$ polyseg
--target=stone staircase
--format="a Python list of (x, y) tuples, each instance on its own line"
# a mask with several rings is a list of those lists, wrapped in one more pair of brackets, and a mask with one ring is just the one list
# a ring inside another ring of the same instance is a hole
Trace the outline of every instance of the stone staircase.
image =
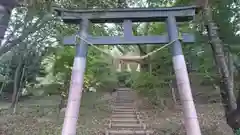
[(153, 133), (153, 131), (152, 130), (148, 130), (146, 124), (141, 120), (140, 113), (136, 110), (133, 97), (134, 97), (134, 93), (128, 88), (120, 88), (116, 90), (117, 94), (117, 95), (115, 103), (113, 106), (113, 111), (110, 119), (106, 129), (105, 131), (105, 135), (152, 135)]

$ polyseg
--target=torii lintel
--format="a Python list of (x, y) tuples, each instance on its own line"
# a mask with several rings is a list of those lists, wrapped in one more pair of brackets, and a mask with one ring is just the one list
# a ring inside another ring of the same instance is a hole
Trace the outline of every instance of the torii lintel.
[(56, 10), (58, 14), (62, 18), (65, 23), (78, 24), (79, 24), (79, 21), (83, 19), (87, 19), (93, 23), (120, 23), (124, 21), (122, 20), (130, 20), (133, 22), (161, 22), (165, 21), (168, 16), (172, 16), (176, 17), (176, 21), (179, 22), (186, 22), (192, 20), (195, 14), (197, 7), (195, 6), (185, 6), (183, 7), (179, 7), (159, 8), (138, 8), (118, 9), (101, 9), (81, 10), (71, 10), (55, 8), (55, 12)]
[[(60, 9), (56, 8), (55, 11), (57, 11), (59, 16), (62, 18), (65, 23), (74, 24), (79, 24), (83, 20), (87, 20), (92, 23), (104, 23), (108, 22), (119, 23), (119, 22), (123, 23), (123, 29), (124, 36), (93, 36), (86, 33), (85, 40), (92, 44), (99, 45), (113, 45), (120, 44), (124, 45), (145, 44), (165, 44), (170, 42), (168, 34), (164, 35), (152, 36), (134, 36), (132, 30), (133, 30), (132, 25), (133, 22), (166, 22), (167, 18), (172, 17), (176, 18), (176, 22), (185, 22), (193, 20), (197, 8), (194, 6), (188, 6), (186, 7), (182, 7), (160, 8), (142, 8), (120, 9), (103, 9), (81, 10), (72, 10)], [(193, 43), (195, 40), (194, 35), (189, 33), (181, 33), (182, 37), (182, 41), (186, 43)], [(65, 36), (63, 41), (65, 45), (72, 45), (76, 43), (75, 35), (71, 36)]]

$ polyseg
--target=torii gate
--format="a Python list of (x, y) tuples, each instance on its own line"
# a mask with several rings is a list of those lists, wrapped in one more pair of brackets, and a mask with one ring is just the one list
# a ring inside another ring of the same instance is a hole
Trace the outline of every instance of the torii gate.
[[(142, 44), (165, 44), (170, 42), (174, 42), (171, 46), (172, 54), (173, 58), (172, 59), (181, 101), (183, 108), (185, 126), (187, 135), (201, 135), (199, 124), (195, 107), (192, 96), (185, 60), (182, 51), (181, 43), (178, 38), (178, 33), (177, 22), (184, 22), (193, 20), (196, 10), (196, 6), (189, 6), (187, 7), (156, 8), (143, 8), (121, 9), (103, 9), (81, 10), (75, 10), (55, 9), (55, 10), (65, 23), (74, 24), (79, 24), (81, 29), (79, 35), (81, 38), (80, 44), (76, 45), (76, 54), (73, 66), (67, 108), (62, 131), (62, 135), (76, 135), (76, 126), (78, 118), (83, 84), (84, 80), (83, 80), (86, 64), (86, 60), (88, 43), (99, 45), (110, 45), (121, 44), (125, 45)], [(152, 21), (166, 22), (167, 26), (168, 35), (158, 36), (132, 36), (132, 22), (154, 22)], [(88, 27), (90, 22), (93, 23), (105, 23), (109, 22), (114, 23), (119, 23), (123, 22), (124, 32), (124, 37), (116, 36), (112, 37), (108, 36), (102, 36), (94, 37), (88, 34)], [(187, 33), (182, 33), (182, 41), (186, 43), (194, 43), (194, 36)], [(72, 45), (76, 43), (76, 35), (64, 38), (64, 44)]]
[[(122, 65), (126, 64), (126, 68), (125, 70), (129, 72), (133, 71), (137, 71), (140, 72), (140, 66), (141, 60), (139, 60), (129, 59), (129, 57), (130, 59), (132, 55), (136, 55), (136, 52), (128, 52), (128, 53), (122, 56), (120, 56), (114, 59), (116, 65), (115, 65), (116, 67), (118, 72), (121, 72), (123, 68), (122, 69)], [(136, 67), (136, 69), (132, 69), (130, 65), (130, 64), (134, 64)], [(126, 59), (127, 57), (128, 59)]]

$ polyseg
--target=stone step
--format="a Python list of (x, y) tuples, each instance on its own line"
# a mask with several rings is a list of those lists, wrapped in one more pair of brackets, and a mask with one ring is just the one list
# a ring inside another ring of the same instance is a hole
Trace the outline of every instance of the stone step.
[(149, 135), (153, 134), (153, 131), (151, 130), (137, 130), (125, 129), (119, 130), (110, 129), (106, 130), (106, 131), (105, 135)]
[(114, 114), (110, 117), (115, 118), (136, 118), (138, 117), (134, 114)]
[(133, 103), (135, 102), (133, 101), (128, 101), (124, 100), (126, 101), (122, 100), (123, 101), (118, 100), (120, 101), (115, 101), (115, 103), (130, 103), (128, 104)]
[(133, 99), (125, 98), (118, 98), (114, 100), (116, 101), (120, 100), (127, 101), (135, 101)]
[(135, 101), (131, 100), (126, 100), (122, 99), (120, 100), (115, 100), (115, 103), (133, 103)]
[(127, 100), (121, 99), (122, 100), (118, 99), (120, 100), (115, 100), (115, 103), (133, 103), (135, 101), (131, 100)]
[(135, 96), (131, 89), (127, 88), (117, 88), (117, 96), (115, 100), (115, 102), (112, 107), (112, 114), (109, 122), (107, 125), (108, 129), (106, 129), (106, 135), (149, 135), (153, 133), (154, 132), (150, 130), (146, 130), (146, 124), (141, 120), (136, 108), (135, 107), (135, 102), (134, 98)]
[(117, 109), (133, 109), (135, 107), (131, 106), (115, 106), (112, 108)]
[(131, 128), (137, 129), (135, 128), (139, 129), (143, 129), (147, 127), (144, 127), (144, 124), (129, 123), (112, 123), (111, 126), (111, 128), (118, 128), (116, 129), (124, 128), (128, 128), (133, 129)]
[(130, 95), (130, 93), (118, 93), (116, 97), (116, 99), (133, 99), (133, 96)]
[(128, 91), (117, 91), (118, 94), (134, 94), (132, 92)]
[(138, 114), (134, 111), (118, 111), (114, 110), (113, 109), (112, 114), (131, 114), (135, 115)]
[(134, 99), (126, 97), (122, 97), (124, 96), (114, 99), (116, 100), (129, 100), (133, 101)]
[(121, 96), (118, 97), (117, 96), (115, 100), (129, 100), (133, 101), (134, 99), (129, 97)]
[(116, 108), (114, 109), (136, 109), (133, 105), (129, 106), (131, 105), (127, 106), (124, 106), (124, 107), (121, 105), (122, 106), (118, 105), (114, 105), (113, 104), (112, 109)]
[(126, 99), (133, 100), (133, 99), (130, 95), (129, 97), (129, 93), (127, 93), (125, 94), (117, 95), (115, 99)]
[(128, 88), (117, 88), (117, 91), (132, 91), (132, 89)]
[(111, 113), (129, 113), (136, 114), (136, 111), (132, 110), (120, 110), (116, 109), (111, 111), (113, 112)]
[(134, 104), (134, 102), (115, 102), (115, 105), (124, 104)]
[(116, 122), (121, 123), (140, 123), (138, 122), (140, 121), (135, 118), (112, 118), (111, 121), (113, 123), (118, 123)]
[(134, 110), (136, 108), (129, 106), (124, 106), (126, 107), (120, 106), (116, 106), (112, 107), (112, 109), (123, 110)]
[(117, 115), (128, 114), (131, 115), (129, 114), (133, 115), (137, 115), (136, 114), (135, 112), (114, 112), (113, 110), (112, 115)]
[(120, 97), (116, 97), (114, 100), (116, 101), (117, 100), (135, 100), (133, 99), (128, 97), (122, 96), (118, 96)]
[(113, 105), (118, 106), (134, 106), (134, 103), (116, 103)]
[(115, 99), (133, 99), (133, 96), (130, 95), (130, 93), (119, 93), (117, 94)]
[(114, 106), (111, 108), (116, 109), (136, 109), (132, 106)]
[(130, 110), (134, 111), (135, 109), (131, 107), (132, 108), (128, 107), (123, 108), (119, 107), (117, 108), (113, 107), (113, 110), (128, 111)]
[(129, 97), (121, 96), (120, 97), (116, 97), (115, 101), (116, 100), (135, 100)]
[(133, 109), (113, 109), (114, 112), (135, 112), (137, 110)]
[(119, 103), (132, 104), (134, 103), (134, 100), (128, 100), (121, 99), (117, 100), (114, 100), (114, 103)]
[(128, 91), (118, 91), (117, 94), (117, 96), (122, 96), (122, 95), (130, 97), (134, 96), (132, 95), (134, 94)]

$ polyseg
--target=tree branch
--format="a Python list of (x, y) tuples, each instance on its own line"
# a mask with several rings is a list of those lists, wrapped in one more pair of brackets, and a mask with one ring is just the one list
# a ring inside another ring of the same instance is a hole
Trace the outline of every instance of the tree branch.
[[(0, 56), (7, 52), (16, 45), (20, 42), (27, 38), (29, 35), (30, 34), (33, 32), (38, 30), (42, 28), (43, 25), (47, 22), (49, 18), (46, 18), (44, 17), (48, 16), (46, 15), (44, 15), (38, 19), (32, 26), (30, 29), (31, 30), (27, 30), (23, 33), (22, 34), (20, 37), (9, 42), (0, 47)], [(45, 18), (44, 20), (41, 18)]]

